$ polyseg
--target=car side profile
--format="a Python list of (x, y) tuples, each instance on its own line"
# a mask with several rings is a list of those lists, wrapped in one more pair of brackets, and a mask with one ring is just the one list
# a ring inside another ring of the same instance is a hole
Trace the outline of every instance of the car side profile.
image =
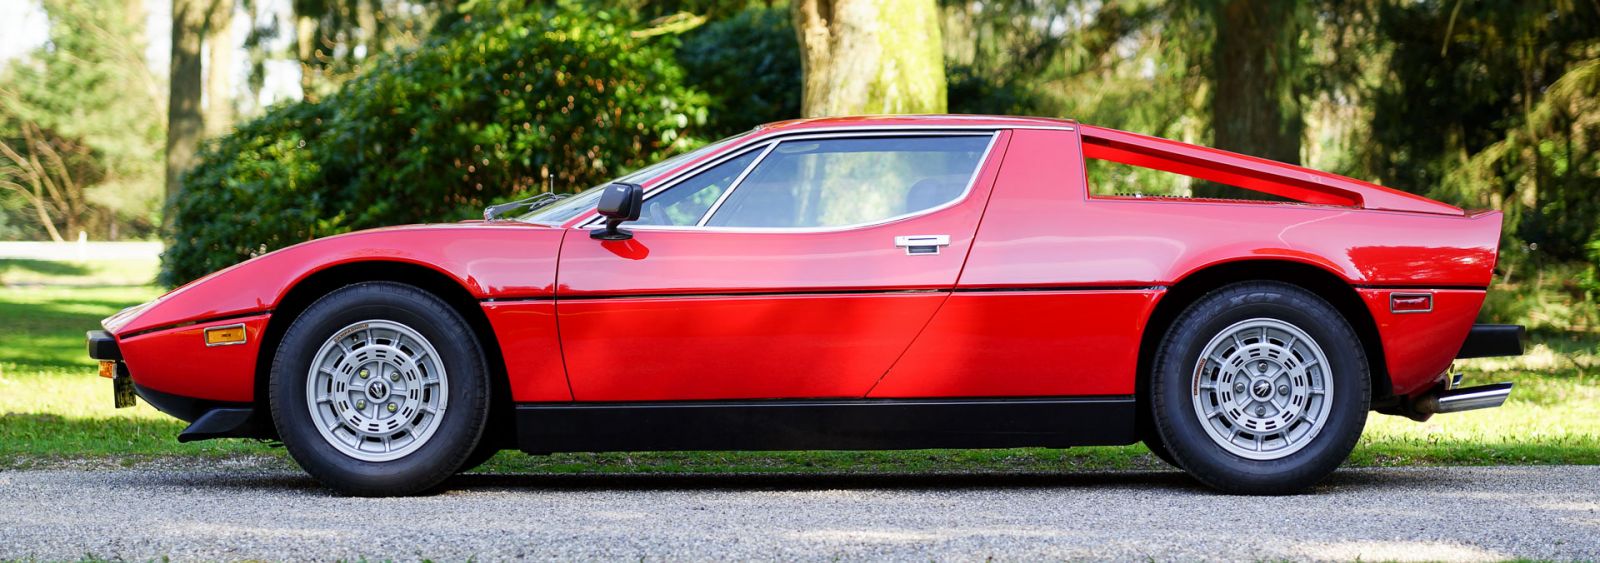
[[(1521, 354), (1522, 326), (1474, 324), (1495, 268), (1502, 218), (1344, 177), (1219, 150), (1056, 119), (979, 116), (883, 116), (798, 120), (763, 126), (566, 198), (547, 196), (490, 208), (482, 221), (380, 228), (313, 240), (242, 262), (107, 319), (87, 340), (123, 407), (139, 398), (190, 424), (179, 441), (234, 437), (280, 440), (306, 472), (346, 495), (405, 495), (429, 490), (505, 448), (529, 452), (1063, 447), (1143, 443), (1164, 460), (1222, 492), (1287, 494), (1313, 486), (1349, 457), (1371, 410), (1414, 418), (1501, 405), (1511, 384), (1464, 387), (1449, 369), (1456, 358)], [(1151, 174), (1173, 175), (1195, 192), (1237, 194), (1220, 197), (1176, 197), (1140, 187)]]

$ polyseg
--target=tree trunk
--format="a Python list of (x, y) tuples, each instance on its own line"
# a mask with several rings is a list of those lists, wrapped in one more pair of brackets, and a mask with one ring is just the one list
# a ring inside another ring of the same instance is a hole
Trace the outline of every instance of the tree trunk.
[(1227, 0), (1214, 7), (1212, 13), (1216, 35), (1212, 55), (1214, 94), (1212, 100), (1212, 118), (1217, 148), (1294, 164), (1299, 164), (1304, 123), (1295, 82), (1294, 67), (1301, 57), (1298, 41), (1302, 26), (1294, 3), (1277, 0)]
[(300, 80), (303, 101), (314, 102), (317, 98), (315, 91), (317, 69), (319, 68), (315, 60), (317, 46), (318, 24), (316, 19), (307, 15), (295, 14), (296, 29), (296, 52), (301, 71)]
[(208, 18), (205, 41), (208, 49), (207, 66), (205, 73), (205, 94), (204, 129), (208, 137), (217, 136), (227, 131), (233, 122), (232, 89), (234, 45), (231, 29), (233, 20), (234, 0), (214, 0), (213, 10)]
[(795, 0), (790, 6), (800, 44), (803, 78), (802, 115), (806, 117), (863, 114), (940, 113), (947, 111), (946, 84), (938, 6), (936, 0)]
[(196, 152), (203, 133), (203, 117), (201, 111), (201, 102), (203, 94), (201, 48), (205, 28), (206, 12), (203, 0), (173, 0), (170, 61), (170, 78), (166, 148), (166, 195), (168, 199), (177, 193), (182, 174), (194, 164)]

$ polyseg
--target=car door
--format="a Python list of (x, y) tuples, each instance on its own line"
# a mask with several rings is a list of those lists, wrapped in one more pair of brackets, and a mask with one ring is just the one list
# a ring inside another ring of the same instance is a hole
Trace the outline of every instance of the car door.
[(569, 231), (561, 251), (557, 285), (557, 316), (563, 352), (575, 401), (644, 401), (862, 397), (902, 353), (953, 289), (987, 200), (1008, 133), (992, 131), (898, 131), (797, 135), (751, 141), (651, 189), (629, 241), (593, 241), (582, 228)]

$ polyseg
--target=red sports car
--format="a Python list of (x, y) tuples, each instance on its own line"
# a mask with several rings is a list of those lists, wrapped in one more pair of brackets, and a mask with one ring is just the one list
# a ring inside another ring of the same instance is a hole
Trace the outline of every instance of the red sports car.
[[(1144, 444), (1206, 485), (1232, 492), (1277, 494), (1310, 487), (1347, 459), (1371, 410), (1413, 417), (1501, 405), (1511, 384), (1464, 388), (1448, 372), (1455, 358), (1521, 354), (1521, 326), (1473, 324), (1494, 269), (1502, 218), (1327, 173), (1193, 145), (1054, 119), (965, 116), (818, 118), (769, 125), (651, 166), (585, 192), (491, 207), (482, 221), (375, 229), (301, 243), (228, 268), (105, 320), (87, 343), (123, 406), (139, 398), (191, 424), (178, 440), (242, 437), (281, 440), (302, 468), (335, 490), (358, 495), (408, 494), (429, 489), (507, 447), (534, 453), (585, 451), (986, 448)], [(1170, 173), (1180, 189), (1151, 194), (1141, 181)]]

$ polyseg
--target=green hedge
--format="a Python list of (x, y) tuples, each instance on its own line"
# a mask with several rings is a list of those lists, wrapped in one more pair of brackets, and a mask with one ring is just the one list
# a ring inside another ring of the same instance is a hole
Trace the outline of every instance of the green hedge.
[(466, 14), (416, 50), (389, 54), (322, 102), (281, 105), (207, 146), (169, 207), (171, 226), (161, 281), (174, 286), (258, 254), (317, 237), (376, 226), (474, 217), (484, 205), (542, 189), (548, 180), (557, 191), (571, 191), (592, 185), (702, 142), (707, 96), (687, 86), (670, 37), (638, 37), (631, 33), (637, 25), (619, 12), (554, 8), (540, 11)]

